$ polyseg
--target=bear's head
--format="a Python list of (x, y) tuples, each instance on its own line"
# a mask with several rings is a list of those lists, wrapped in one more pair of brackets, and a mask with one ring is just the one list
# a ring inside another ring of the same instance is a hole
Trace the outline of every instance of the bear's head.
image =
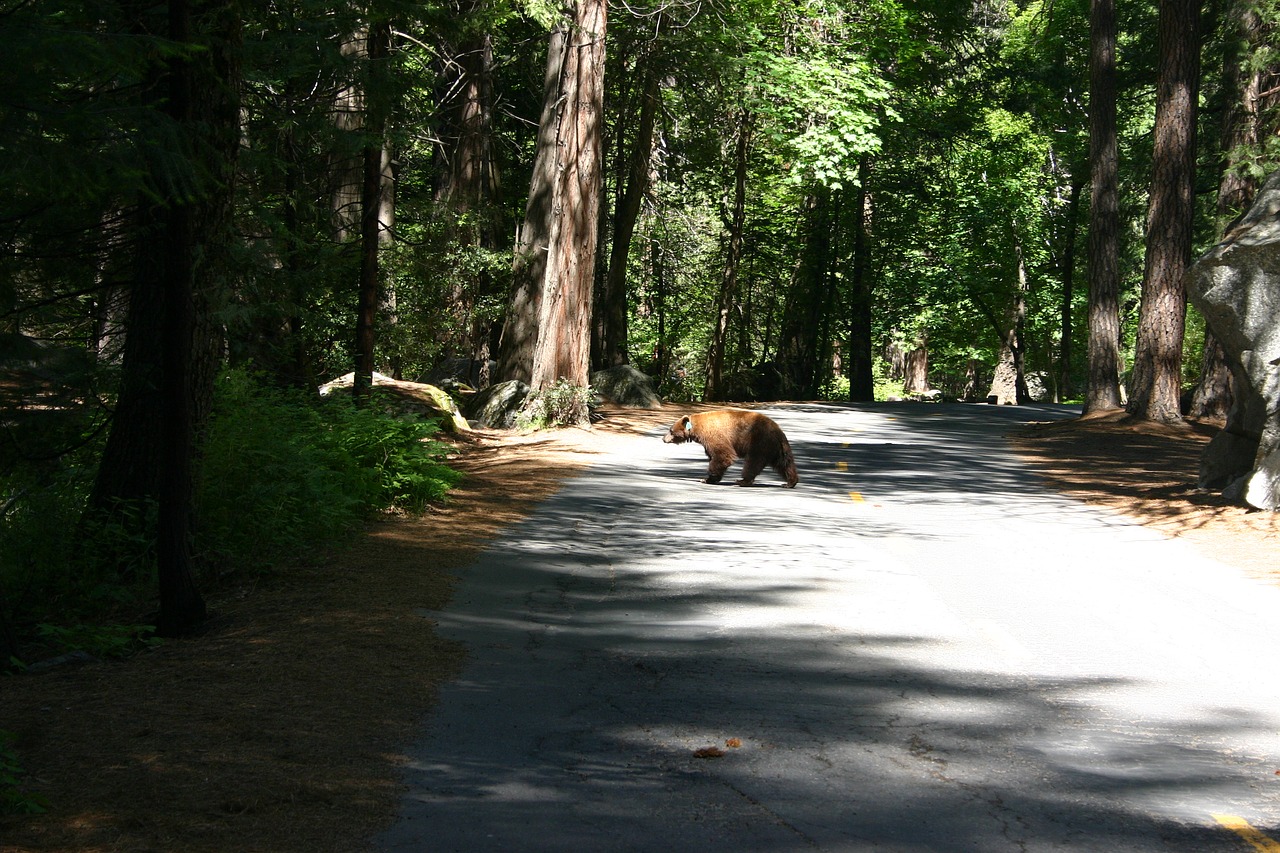
[(689, 416), (684, 416), (675, 422), (670, 429), (667, 434), (663, 436), (663, 443), (683, 443), (694, 439), (692, 432), (692, 423)]

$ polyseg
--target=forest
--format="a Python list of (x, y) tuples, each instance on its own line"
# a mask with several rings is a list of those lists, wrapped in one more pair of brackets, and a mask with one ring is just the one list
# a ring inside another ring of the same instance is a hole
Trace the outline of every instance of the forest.
[[(505, 0), (238, 3), (234, 0), (9, 0), (0, 7), (2, 74), (0, 246), (0, 660), (15, 668), (30, 638), (106, 652), (192, 631), (206, 615), (199, 587), (236, 573), (263, 572), (389, 508), (420, 509), (455, 483), (431, 422), (397, 417), (378, 403), (373, 373), (415, 381), (451, 376), (455, 392), (518, 379), (537, 400), (566, 399), (553, 421), (585, 418), (592, 371), (630, 364), (672, 401), (869, 400), (927, 395), (994, 402), (1074, 401), (1158, 420), (1222, 416), (1231, 397), (1221, 350), (1187, 302), (1181, 279), (1190, 260), (1216, 242), (1277, 162), (1277, 9), (1273, 0), (1092, 0), (672, 0), (668, 2)], [(352, 373), (349, 397), (321, 402), (318, 385)], [(138, 603), (158, 597), (158, 611), (138, 626)]]

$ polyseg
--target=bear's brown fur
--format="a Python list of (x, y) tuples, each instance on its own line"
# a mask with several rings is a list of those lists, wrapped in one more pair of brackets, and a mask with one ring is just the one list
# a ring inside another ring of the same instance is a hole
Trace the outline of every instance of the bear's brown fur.
[(759, 412), (736, 410), (720, 410), (686, 415), (677, 420), (663, 438), (664, 443), (681, 443), (692, 441), (702, 445), (709, 460), (708, 474), (704, 482), (712, 484), (719, 483), (727, 469), (740, 457), (743, 461), (742, 477), (736, 485), (748, 487), (766, 466), (772, 466), (791, 489), (797, 484), (798, 478), (791, 447), (787, 438), (776, 422)]

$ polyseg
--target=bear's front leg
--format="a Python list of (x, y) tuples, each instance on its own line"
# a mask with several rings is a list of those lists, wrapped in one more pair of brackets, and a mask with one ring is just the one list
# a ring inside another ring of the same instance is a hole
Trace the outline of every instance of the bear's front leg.
[(723, 454), (708, 452), (709, 462), (708, 472), (707, 476), (703, 481), (708, 484), (716, 484), (720, 483), (725, 473), (734, 460), (734, 457)]

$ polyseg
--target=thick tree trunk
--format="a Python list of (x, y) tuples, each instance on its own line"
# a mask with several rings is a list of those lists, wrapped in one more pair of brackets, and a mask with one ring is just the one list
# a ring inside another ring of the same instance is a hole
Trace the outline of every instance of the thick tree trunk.
[[(195, 459), (199, 433), (208, 414), (219, 351), (209, 312), (213, 291), (224, 269), (229, 240), (235, 157), (238, 145), (239, 10), (228, 0), (169, 0), (167, 36), (178, 45), (198, 44), (202, 49), (186, 57), (170, 57), (159, 72), (167, 96), (162, 106), (189, 153), (193, 192), (142, 204), (120, 397), (88, 512), (88, 519), (135, 525), (134, 533), (147, 534), (138, 510), (154, 500), (157, 510), (155, 531), (159, 602), (156, 631), (168, 637), (190, 632), (205, 619), (205, 604), (195, 585), (191, 546)], [(155, 189), (174, 185), (172, 173), (152, 176)]]
[(591, 315), (601, 182), (601, 153), (603, 110), (603, 84), (607, 14), (607, 0), (579, 0), (574, 6), (574, 15), (561, 76), (556, 142), (558, 154), (551, 206), (553, 214), (529, 387), (535, 392), (544, 390), (561, 378), (583, 388), (589, 383)]
[(1146, 257), (1137, 345), (1128, 411), (1137, 418), (1168, 423), (1180, 422), (1181, 371), (1186, 302), (1183, 279), (1191, 258), (1194, 209), (1195, 133), (1200, 72), (1198, 31), (1200, 3), (1196, 0), (1160, 0), (1160, 67), (1157, 90), (1153, 175), (1148, 212)]
[(523, 221), (519, 227), (514, 250), (512, 288), (499, 345), (497, 379), (531, 382), (534, 349), (538, 333), (540, 312), (554, 212), (553, 199), (557, 179), (559, 114), (562, 96), (561, 83), (570, 43), (570, 30), (568, 22), (554, 27), (550, 34), (547, 61), (544, 76), (544, 97), (530, 187)]
[(1118, 156), (1116, 119), (1116, 22), (1114, 0), (1091, 0), (1090, 106), (1090, 141), (1091, 199), (1088, 256), (1089, 295), (1088, 370), (1084, 409), (1088, 413), (1118, 408), (1121, 404), (1119, 385), (1120, 350), (1118, 246), (1119, 228)]
[(708, 400), (723, 400), (726, 392), (723, 374), (730, 318), (737, 299), (737, 285), (743, 254), (745, 223), (745, 203), (748, 162), (753, 126), (753, 116), (745, 111), (739, 115), (734, 160), (734, 193), (727, 225), (727, 239), (720, 288), (718, 292), (711, 345), (708, 358), (704, 398)]
[(855, 195), (852, 226), (854, 238), (852, 266), (850, 334), (850, 356), (849, 373), (851, 402), (874, 402), (874, 383), (872, 333), (872, 284), (870, 272), (870, 240), (871, 214), (869, 203), (868, 183), (870, 179), (870, 160), (864, 156), (859, 165), (859, 183)]
[(907, 395), (921, 393), (929, 390), (927, 377), (928, 369), (928, 358), (927, 347), (922, 343), (912, 350), (906, 353), (903, 362), (903, 392)]

